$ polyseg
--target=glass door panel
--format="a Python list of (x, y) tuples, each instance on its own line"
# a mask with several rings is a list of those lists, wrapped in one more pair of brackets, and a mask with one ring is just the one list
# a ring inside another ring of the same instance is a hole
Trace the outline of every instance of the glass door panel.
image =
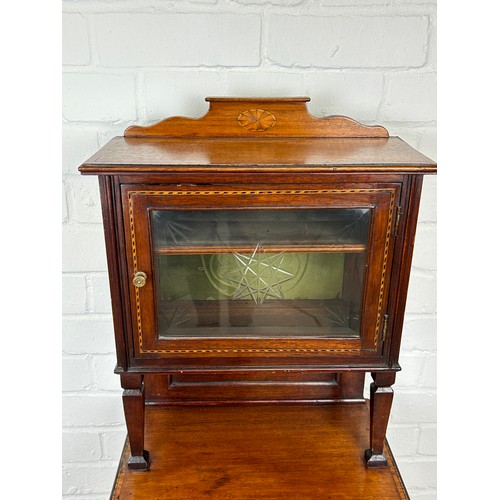
[(156, 302), (158, 337), (165, 339), (177, 337), (220, 337), (359, 338), (367, 251), (372, 211), (369, 207), (368, 208), (306, 209), (150, 210), (156, 283)]

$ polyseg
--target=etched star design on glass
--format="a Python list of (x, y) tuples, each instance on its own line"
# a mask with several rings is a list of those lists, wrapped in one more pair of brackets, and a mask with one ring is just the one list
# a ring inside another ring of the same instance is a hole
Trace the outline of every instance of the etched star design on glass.
[(284, 283), (293, 279), (295, 275), (283, 268), (283, 261), (286, 255), (282, 252), (278, 253), (266, 254), (259, 251), (259, 245), (257, 245), (252, 254), (233, 253), (237, 266), (225, 278), (236, 284), (236, 288), (233, 294), (233, 299), (246, 300), (252, 299), (257, 304), (261, 304), (267, 299), (271, 298), (285, 300), (281, 286)]
[(152, 216), (154, 223), (157, 228), (161, 228), (162, 235), (164, 242), (168, 244), (171, 243), (178, 245), (189, 240), (189, 235), (185, 234), (196, 230), (182, 223), (166, 219), (161, 213), (160, 211), (153, 211)]
[(334, 303), (331, 307), (324, 306), (324, 308), (327, 312), (327, 319), (331, 320), (336, 326), (349, 327), (349, 321), (346, 313), (338, 303)]

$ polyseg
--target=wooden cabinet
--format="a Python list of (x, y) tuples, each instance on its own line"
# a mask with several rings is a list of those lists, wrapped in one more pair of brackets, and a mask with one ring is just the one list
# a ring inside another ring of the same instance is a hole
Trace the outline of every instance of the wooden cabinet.
[(398, 357), (413, 243), (423, 174), (434, 174), (437, 165), (379, 126), (364, 126), (347, 117), (313, 118), (307, 111), (307, 98), (267, 99), (209, 98), (211, 110), (201, 119), (171, 117), (149, 127), (128, 127), (123, 137), (116, 137), (80, 167), (81, 174), (99, 175), (117, 351), (117, 368), (124, 390), (123, 400), (131, 449), (130, 468), (144, 469), (149, 466), (149, 455), (144, 449), (144, 404), (193, 404), (325, 402), (360, 403), (363, 399), (364, 373), (371, 372), (371, 430), (365, 458), (369, 467), (386, 466), (383, 446), (393, 393), (391, 387), (400, 368)]

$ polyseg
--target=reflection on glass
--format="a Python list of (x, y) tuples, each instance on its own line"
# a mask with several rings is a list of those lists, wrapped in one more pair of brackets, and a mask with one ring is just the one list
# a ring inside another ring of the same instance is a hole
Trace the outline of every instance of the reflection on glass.
[(152, 211), (152, 222), (155, 259), (159, 337), (325, 337), (350, 338), (359, 337), (361, 306), (371, 209), (358, 209), (296, 210), (270, 210)]

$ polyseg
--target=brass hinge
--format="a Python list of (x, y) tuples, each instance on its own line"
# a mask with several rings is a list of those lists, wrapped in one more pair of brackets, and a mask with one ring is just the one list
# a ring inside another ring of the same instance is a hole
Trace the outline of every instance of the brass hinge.
[(383, 318), (382, 333), (382, 342), (385, 342), (387, 333), (388, 319), (388, 314), (385, 314)]
[(398, 234), (399, 226), (402, 213), (402, 209), (401, 206), (398, 206), (396, 210), (395, 220), (394, 227), (394, 235), (397, 236)]

